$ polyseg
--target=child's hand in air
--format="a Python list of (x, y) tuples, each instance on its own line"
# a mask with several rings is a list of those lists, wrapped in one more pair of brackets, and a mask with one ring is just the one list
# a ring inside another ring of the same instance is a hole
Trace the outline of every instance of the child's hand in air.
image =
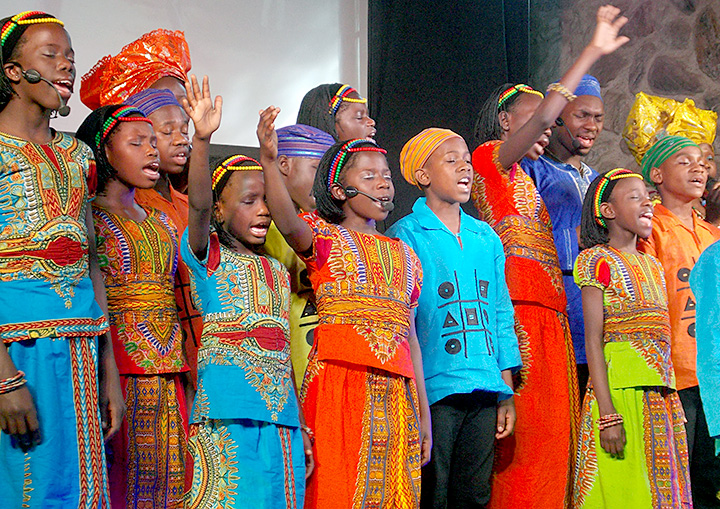
[(217, 95), (213, 103), (209, 85), (209, 80), (207, 76), (203, 77), (202, 92), (195, 75), (190, 75), (190, 81), (185, 83), (187, 98), (182, 99), (183, 108), (188, 116), (192, 119), (195, 131), (194, 137), (198, 139), (207, 139), (219, 128), (222, 114), (222, 97)]
[(259, 112), (260, 118), (257, 129), (257, 134), (260, 145), (260, 158), (273, 163), (277, 158), (278, 148), (278, 141), (277, 134), (275, 130), (274, 122), (280, 112), (280, 108), (271, 106)]
[(498, 403), (497, 412), (497, 431), (495, 437), (499, 440), (508, 437), (513, 433), (515, 424), (517, 417), (513, 398), (511, 397)]
[(624, 16), (620, 16), (620, 9), (610, 5), (604, 5), (599, 8), (597, 14), (597, 25), (590, 45), (596, 47), (605, 55), (610, 54), (630, 40), (627, 36), (617, 36), (620, 29), (627, 23), (628, 19)]
[(626, 443), (626, 439), (624, 427), (622, 423), (617, 424), (617, 425), (609, 427), (600, 432), (600, 440), (603, 450), (615, 458), (623, 458), (624, 447)]

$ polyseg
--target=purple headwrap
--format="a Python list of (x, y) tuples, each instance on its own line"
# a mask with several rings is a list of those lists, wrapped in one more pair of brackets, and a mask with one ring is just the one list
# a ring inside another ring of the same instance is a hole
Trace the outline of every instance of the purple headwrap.
[(302, 124), (295, 124), (277, 129), (278, 143), (278, 156), (282, 155), (292, 158), (302, 158), (321, 159), (324, 154), (335, 142), (334, 138), (327, 133), (314, 127)]
[(147, 117), (160, 108), (170, 105), (180, 107), (181, 106), (174, 94), (169, 89), (153, 89), (151, 88), (144, 91), (136, 93), (125, 100), (124, 104), (132, 106), (138, 109)]

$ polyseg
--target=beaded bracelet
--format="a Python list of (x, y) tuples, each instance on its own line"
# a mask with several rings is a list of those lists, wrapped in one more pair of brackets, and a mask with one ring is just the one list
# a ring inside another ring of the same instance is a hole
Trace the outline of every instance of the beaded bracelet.
[(600, 432), (606, 429), (623, 423), (623, 419), (622, 415), (616, 413), (614, 414), (610, 414), (603, 416), (598, 419), (598, 426)]
[(314, 445), (315, 439), (315, 435), (312, 429), (306, 425), (301, 423), (300, 427), (301, 431), (304, 431), (308, 436), (312, 445)]
[(561, 95), (569, 102), (573, 101), (578, 97), (569, 90), (569, 89), (559, 82), (555, 82), (550, 84), (547, 89), (547, 92), (555, 91)]
[(0, 394), (5, 394), (13, 391), (19, 388), (27, 383), (24, 372), (19, 370), (15, 376), (6, 379), (0, 380)]

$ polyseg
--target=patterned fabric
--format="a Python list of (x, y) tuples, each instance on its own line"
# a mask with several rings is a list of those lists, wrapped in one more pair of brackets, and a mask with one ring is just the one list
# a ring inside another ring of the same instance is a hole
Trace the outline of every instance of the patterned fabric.
[(415, 322), (418, 339), (422, 352), (426, 388), (430, 406), (452, 394), (472, 392), (478, 390), (496, 394), (498, 399), (506, 399), (514, 393), (503, 380), (501, 372), (505, 370), (517, 371), (522, 366), (514, 327), (513, 310), (505, 281), (505, 255), (499, 238), (487, 224), (461, 212), (459, 234), (453, 234), (427, 205), (425, 198), (419, 198), (413, 206), (412, 213), (395, 223), (386, 234), (396, 236), (409, 245), (417, 255), (424, 268), (424, 290), (419, 297)]
[(115, 357), (120, 374), (147, 374), (174, 373), (187, 370), (182, 349), (182, 338), (176, 308), (173, 284), (177, 263), (177, 230), (165, 214), (155, 209), (148, 209), (146, 219), (139, 222), (113, 214), (97, 206), (93, 206), (93, 211), (98, 249), (98, 261), (105, 280)]
[(401, 173), (407, 182), (416, 186), (418, 185), (415, 175), (415, 171), (423, 167), (435, 150), (443, 143), (449, 139), (462, 137), (450, 130), (438, 128), (429, 128), (422, 131), (406, 142), (401, 151), (400, 156), (400, 167)]
[(688, 228), (676, 215), (659, 203), (654, 210), (652, 233), (648, 239), (638, 241), (638, 250), (657, 257), (662, 264), (667, 285), (671, 335), (671, 354), (678, 390), (699, 385), (696, 373), (697, 360), (696, 331), (696, 306), (695, 297), (688, 283), (691, 270), (703, 251), (720, 238), (720, 230), (693, 214), (693, 228)]
[(17, 341), (8, 346), (8, 352), (15, 365), (25, 373), (28, 388), (33, 396), (42, 435), (42, 443), (26, 453), (13, 445), (9, 435), (0, 432), (0, 499), (2, 507), (55, 508), (66, 507), (109, 509), (108, 483), (98, 400), (97, 356), (98, 352), (96, 337), (70, 337)]
[(363, 234), (323, 220), (315, 214), (306, 213), (301, 216), (311, 227), (313, 232), (313, 254), (305, 260), (316, 297), (320, 324), (316, 327), (315, 338), (324, 337), (318, 344), (318, 359), (343, 361), (381, 369), (404, 376), (415, 378), (408, 341), (410, 310), (416, 306), (422, 283), (422, 271), (419, 259), (404, 242), (378, 235)]
[[(190, 369), (191, 384), (196, 388), (197, 384), (197, 351), (199, 347), (202, 333), (202, 315), (195, 307), (192, 301), (189, 271), (184, 261), (179, 256), (175, 277), (175, 297), (180, 323), (184, 333), (184, 345), (187, 363)], [(171, 200), (166, 200), (156, 189), (135, 189), (135, 201), (145, 209), (154, 208), (165, 213), (176, 227), (178, 232), (178, 244), (184, 231), (187, 227), (189, 207), (187, 195), (181, 193), (170, 186)]]
[(704, 410), (710, 437), (720, 437), (720, 330), (717, 326), (720, 322), (720, 242), (715, 242), (701, 254), (690, 275), (689, 282), (692, 290), (697, 300), (697, 320), (696, 324), (697, 354), (697, 373)]
[(593, 75), (585, 74), (576, 88), (574, 94), (578, 96), (584, 95), (588, 95), (596, 97), (602, 100), (601, 89), (599, 81)]
[(191, 67), (189, 48), (183, 32), (158, 29), (145, 34), (135, 41), (127, 45), (115, 56), (106, 56), (99, 60), (88, 73), (82, 76), (80, 92), (80, 99), (89, 109), (93, 110), (106, 105), (123, 103), (126, 98), (136, 93), (151, 87), (157, 80), (168, 76), (173, 77), (183, 83), (188, 79), (187, 73)]
[(187, 413), (183, 385), (179, 375), (169, 376), (120, 376), (128, 414), (118, 434), (113, 437), (107, 447), (112, 507), (141, 507), (151, 509), (182, 508), (185, 483), (185, 459), (187, 451)]
[[(39, 145), (0, 133), (0, 280), (4, 289), (0, 294), (0, 337), (6, 343), (26, 339), (57, 337), (93, 336), (107, 331), (107, 323), (94, 298), (94, 292), (89, 275), (87, 231), (85, 222), (87, 202), (90, 196), (88, 181), (94, 180), (94, 162), (89, 148), (69, 135), (57, 133), (48, 145)], [(28, 301), (34, 305), (20, 305)]]
[(335, 142), (334, 138), (329, 134), (321, 130), (314, 127), (302, 124), (296, 124), (284, 127), (276, 130), (278, 138), (278, 156), (286, 156), (289, 158), (298, 158), (321, 159), (324, 154)]
[[(316, 469), (308, 480), (306, 495), (306, 508), (385, 508), (389, 509), (418, 507), (420, 495), (420, 473), (419, 412), (415, 382), (411, 379), (369, 367), (330, 360), (326, 362), (312, 357), (309, 364), (303, 389), (303, 409), (309, 427), (315, 431), (316, 439), (313, 447)], [(326, 337), (318, 335), (319, 343)]]
[(189, 509), (220, 508), (294, 509), (304, 507), (304, 475), (305, 471), (303, 441), (300, 429), (244, 419), (211, 419), (191, 425), (189, 445), (194, 465), (194, 474), (185, 507)]
[[(516, 410), (518, 418), (513, 436), (497, 442), (490, 508), (522, 507), (527, 508), (565, 507), (569, 501), (579, 412), (575, 358), (567, 317), (565, 294), (549, 214), (532, 180), (517, 163), (507, 170), (497, 160), (502, 141), (490, 141), (475, 149), (472, 160), (475, 171), (471, 198), (482, 219), (486, 220), (500, 236), (506, 255), (505, 274), (515, 313), (515, 326), (523, 365), (514, 380)], [(558, 458), (568, 458), (567, 462), (557, 461)]]
[(586, 364), (585, 348), (584, 323), (580, 290), (574, 281), (572, 274), (573, 266), (579, 251), (577, 227), (580, 225), (583, 200), (590, 183), (599, 174), (583, 162), (581, 162), (580, 170), (571, 165), (555, 161), (546, 156), (541, 156), (536, 162), (526, 158), (522, 162), (522, 168), (533, 181), (550, 215), (552, 227), (553, 238), (564, 283), (568, 317), (577, 364)]
[(198, 352), (198, 387), (191, 419), (192, 424), (210, 419), (248, 419), (288, 426), (299, 427), (297, 400), (293, 383), (290, 356), (288, 315), (290, 289), (287, 271), (278, 261), (264, 256), (239, 254), (221, 245), (215, 233), (211, 234), (206, 260), (198, 260), (190, 248), (187, 230), (182, 239), (181, 251), (190, 271), (193, 299), (203, 315), (204, 324), (201, 347)]
[(670, 328), (665, 281), (662, 267), (656, 258), (643, 254), (632, 254), (619, 251), (607, 245), (600, 245), (583, 251), (578, 257), (575, 270), (575, 278), (578, 286), (593, 286), (603, 291), (604, 314), (604, 353), (608, 363), (608, 382), (611, 388), (620, 388), (656, 385), (675, 389), (675, 381), (670, 354)]
[(287, 243), (273, 222), (267, 234), (264, 246), (266, 253), (281, 262), (287, 269), (290, 275), (291, 301), (289, 318), (290, 326), (291, 358), (297, 387), (301, 387), (309, 356), (314, 340), (314, 334), (318, 321), (317, 307), (306, 265)]
[(169, 89), (154, 89), (150, 88), (134, 94), (126, 99), (123, 103), (134, 107), (141, 111), (148, 118), (152, 113), (165, 106), (175, 106), (181, 109), (181, 106), (174, 94)]
[(644, 254), (624, 253), (606, 245), (599, 245), (581, 252), (576, 262), (575, 277), (580, 286), (593, 286), (603, 290), (604, 324), (604, 354), (613, 406), (623, 417), (627, 441), (622, 458), (614, 458), (601, 448), (597, 422), (599, 412), (594, 392), (590, 386), (583, 402), (580, 439), (575, 472), (573, 507), (642, 507), (663, 508), (692, 507), (689, 480), (687, 447), (682, 406), (675, 390), (669, 343), (670, 326), (662, 267), (655, 258)]
[(624, 507), (662, 509), (689, 509), (693, 507), (690, 485), (684, 411), (677, 393), (666, 388), (650, 387), (611, 389), (611, 398), (617, 412), (623, 415), (626, 440), (622, 459), (613, 457), (601, 448), (597, 420), (600, 416), (594, 391), (590, 385), (586, 394), (582, 409), (580, 435), (574, 479), (572, 508)]

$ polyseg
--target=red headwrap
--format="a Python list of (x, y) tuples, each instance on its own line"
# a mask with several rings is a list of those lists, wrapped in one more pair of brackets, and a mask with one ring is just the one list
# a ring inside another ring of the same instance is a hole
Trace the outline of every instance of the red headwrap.
[(145, 90), (158, 80), (167, 76), (176, 78), (182, 82), (187, 81), (187, 73), (191, 67), (189, 48), (183, 32), (157, 29), (142, 36), (137, 40), (125, 46), (119, 54), (113, 57), (109, 55), (103, 58), (87, 73), (81, 77), (80, 97), (83, 103), (92, 110), (111, 104), (120, 104), (131, 95)]

